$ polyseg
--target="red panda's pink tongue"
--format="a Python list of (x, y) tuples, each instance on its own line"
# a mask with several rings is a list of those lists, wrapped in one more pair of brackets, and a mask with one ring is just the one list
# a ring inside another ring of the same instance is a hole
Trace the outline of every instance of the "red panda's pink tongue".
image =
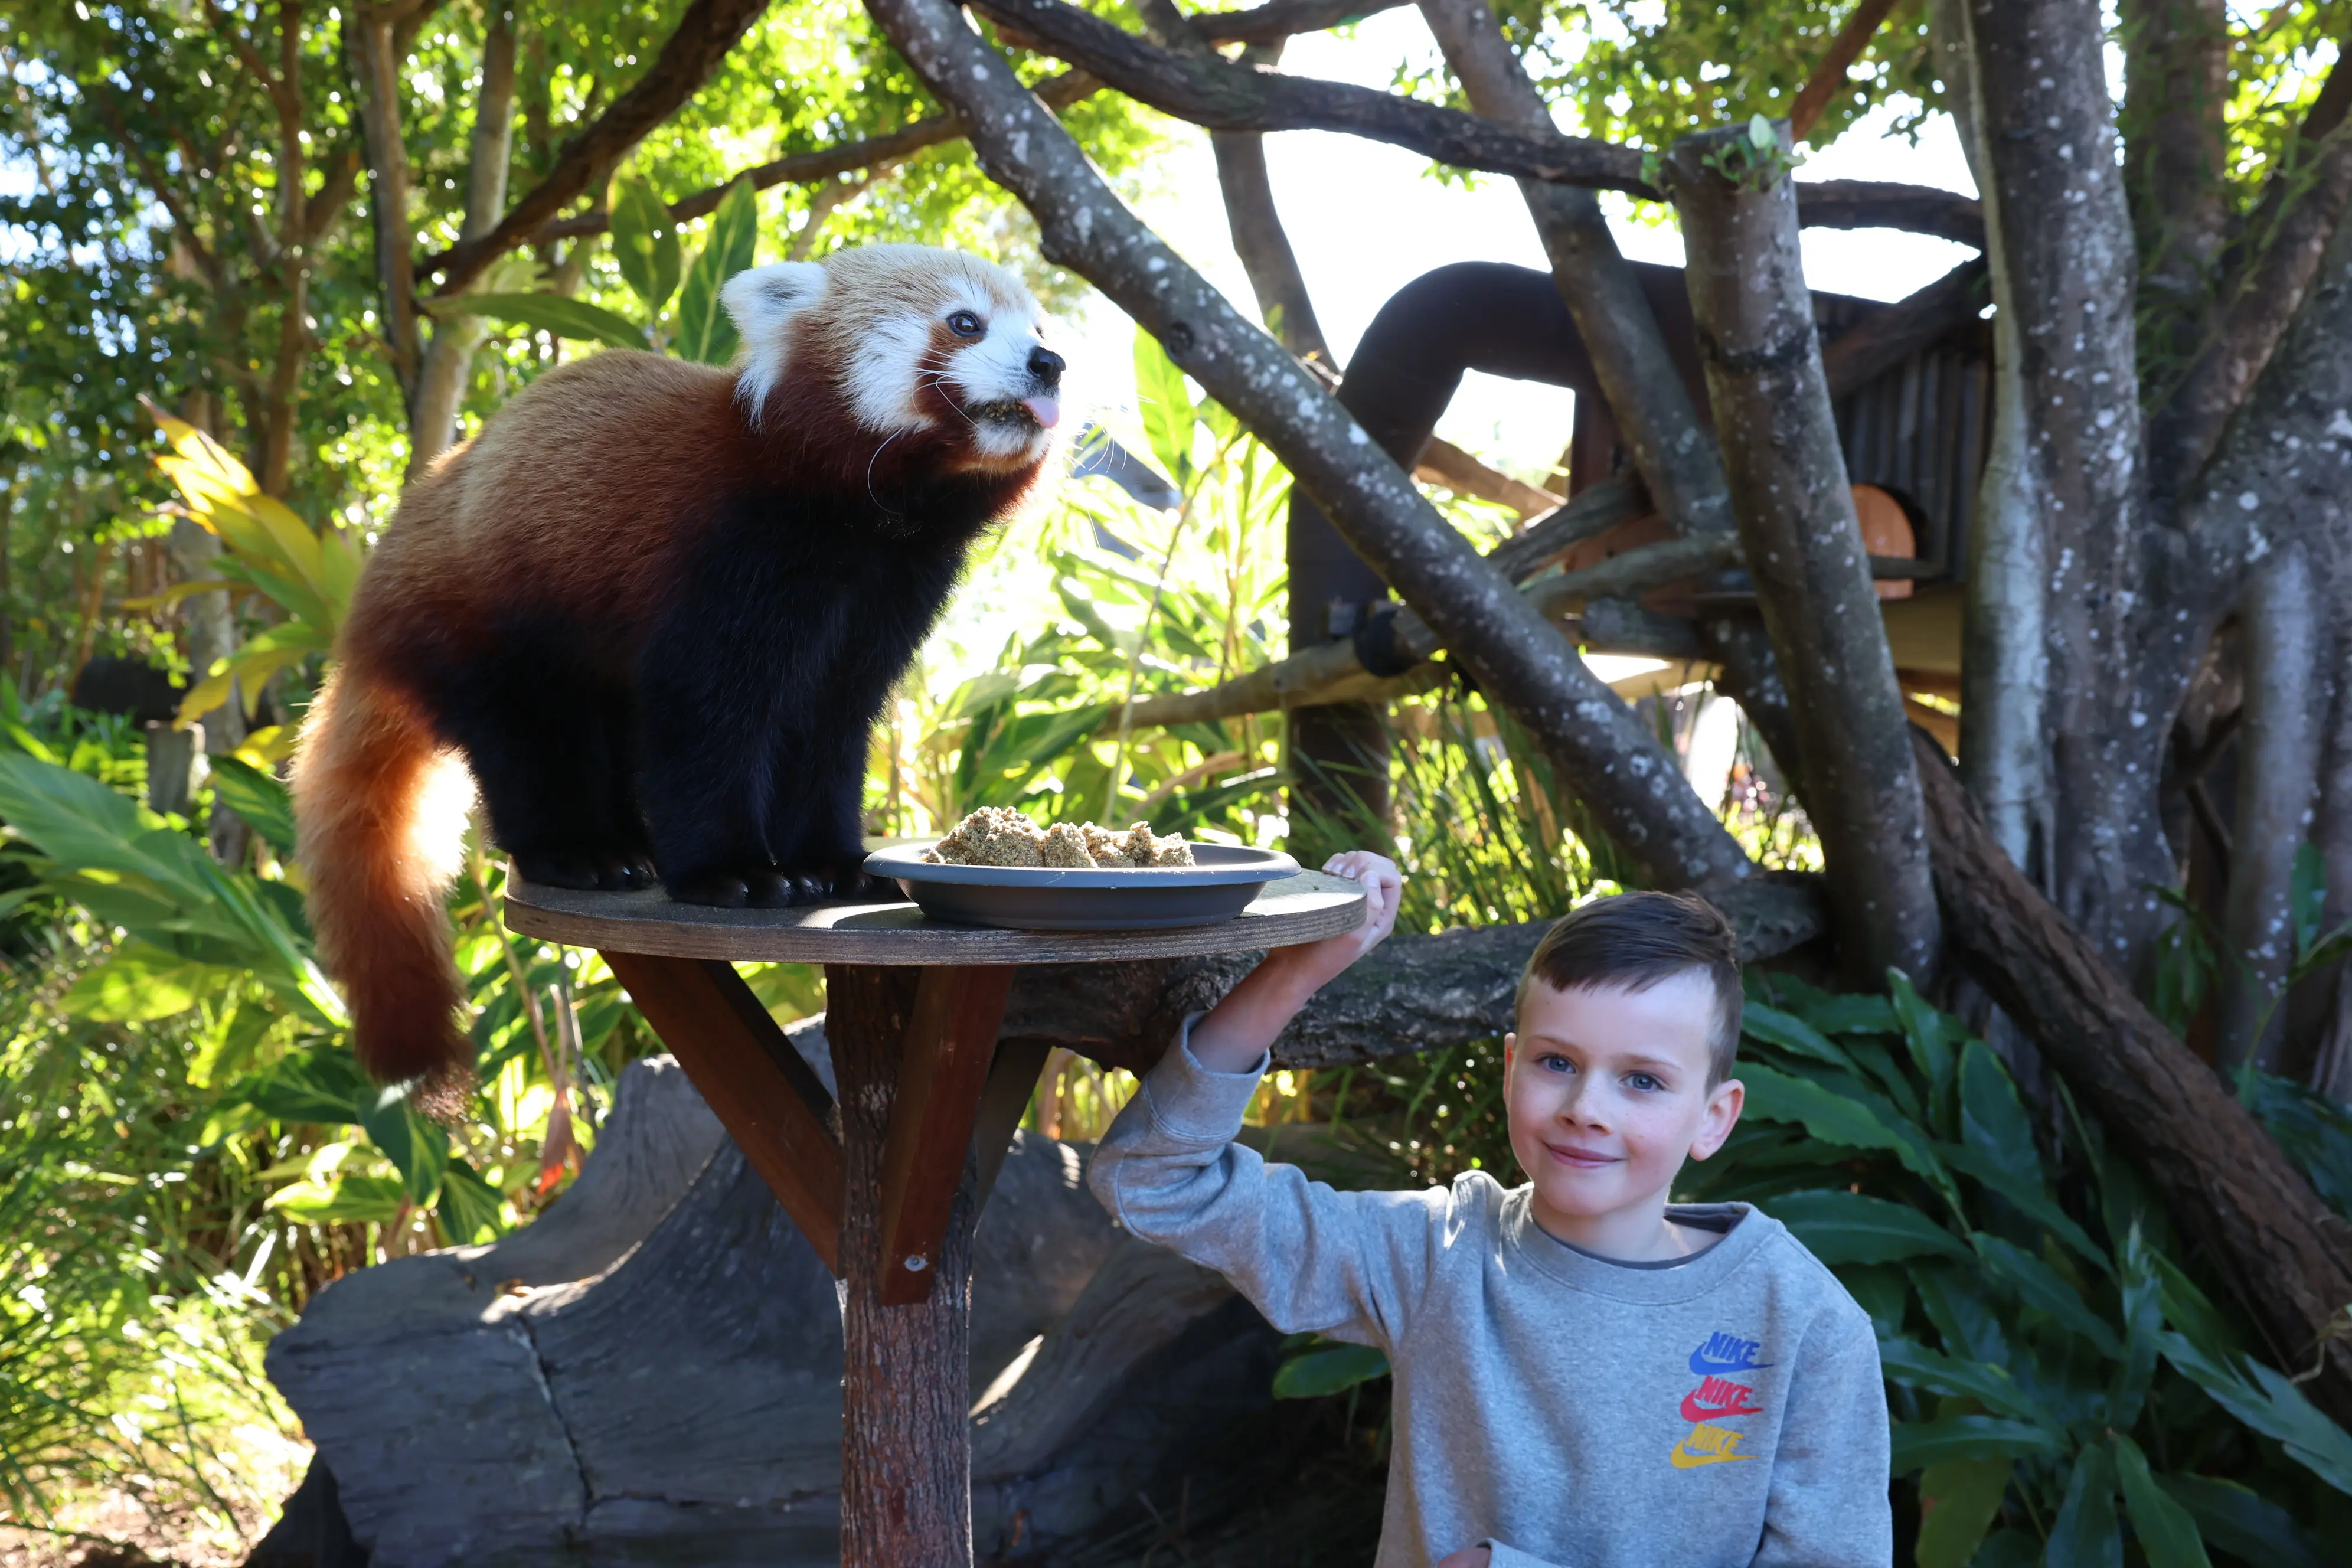
[(1024, 399), (1022, 405), (1029, 411), (1042, 427), (1049, 429), (1055, 427), (1060, 418), (1060, 408), (1057, 397), (1042, 395)]

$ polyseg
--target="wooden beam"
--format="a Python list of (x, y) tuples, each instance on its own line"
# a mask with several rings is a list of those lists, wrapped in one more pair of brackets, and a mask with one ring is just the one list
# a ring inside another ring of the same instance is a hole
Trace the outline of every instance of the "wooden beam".
[(883, 1166), (881, 1302), (889, 1307), (926, 1301), (931, 1292), (936, 1258), (971, 1148), (1013, 971), (1010, 965), (930, 967), (924, 969), (907, 1028)]
[(659, 957), (606, 950), (602, 954), (629, 995), (829, 1269), (837, 1274), (844, 1182), (842, 1148), (824, 1120), (832, 1103), (822, 1084), (730, 964), (718, 960)]

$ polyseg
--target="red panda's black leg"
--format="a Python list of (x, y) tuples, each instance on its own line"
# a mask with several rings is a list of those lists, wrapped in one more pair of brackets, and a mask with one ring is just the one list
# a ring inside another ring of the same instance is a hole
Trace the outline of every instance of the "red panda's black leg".
[(542, 885), (583, 889), (621, 889), (646, 882), (645, 836), (633, 802), (626, 698), (593, 679), (577, 651), (577, 640), (562, 626), (535, 623), (500, 626), (498, 654), (444, 679), (427, 681), (439, 730), (465, 751), (488, 815), (492, 839), (511, 857), (524, 879)]

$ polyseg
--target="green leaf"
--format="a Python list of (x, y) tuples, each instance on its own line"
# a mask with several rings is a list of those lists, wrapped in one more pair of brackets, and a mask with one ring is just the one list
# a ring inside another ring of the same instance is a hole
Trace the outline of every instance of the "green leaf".
[(2269, 1568), (2326, 1568), (2327, 1560), (2316, 1538), (2298, 1524), (2288, 1511), (2239, 1483), (2216, 1478), (2168, 1473), (2156, 1476), (2158, 1485), (2189, 1513), (2204, 1541), (2234, 1557)]
[(2049, 1568), (2123, 1568), (2123, 1545), (2115, 1505), (2116, 1472), (2113, 1452), (2105, 1443), (2093, 1443), (2079, 1453), (2058, 1515), (2053, 1525), (2044, 1559)]
[(294, 816), (288, 787), (274, 776), (231, 754), (210, 758), (211, 777), (216, 798), (226, 803), (283, 858), (294, 856), (296, 837)]
[(704, 245), (687, 271), (677, 310), (677, 329), (669, 347), (680, 357), (706, 363), (723, 364), (730, 358), (739, 342), (738, 331), (720, 301), (720, 289), (727, 280), (754, 265), (757, 237), (757, 199), (750, 179), (737, 179), (711, 216)]
[(226, 972), (134, 940), (122, 944), (101, 964), (84, 973), (66, 993), (58, 1004), (68, 1015), (100, 1021), (146, 1022), (179, 1014), (195, 1006), (205, 994), (228, 978)]
[(402, 1183), (391, 1177), (353, 1175), (332, 1182), (308, 1180), (294, 1183), (272, 1194), (263, 1205), (300, 1222), (315, 1224), (358, 1223), (388, 1224), (397, 1217), (407, 1200)]
[(1847, 1053), (1804, 1020), (1765, 1004), (1748, 1002), (1742, 1009), (1742, 1033), (1760, 1041), (1825, 1064), (1851, 1070), (1854, 1065)]
[(2159, 1331), (2158, 1337), (2166, 1360), (2245, 1426), (2281, 1443), (2288, 1456), (2339, 1491), (2352, 1496), (2352, 1436), (2312, 1405), (2299, 1389), (2275, 1370), (2257, 1362), (2242, 1361), (2243, 1375), (2210, 1359), (2180, 1334)]
[(1961, 1047), (1957, 1071), (1960, 1103), (1960, 1142), (1983, 1152), (2020, 1184), (2038, 1190), (2043, 1186), (2042, 1169), (2029, 1118), (2007, 1068), (1985, 1042), (1970, 1037)]
[(1745, 1114), (1759, 1120), (1800, 1123), (1815, 1137), (1844, 1147), (1889, 1150), (1910, 1170), (1943, 1188), (1949, 1178), (1927, 1145), (1898, 1121), (1893, 1106), (1852, 1082), (1841, 1092), (1810, 1076), (1801, 1077), (1753, 1063), (1739, 1071), (1746, 1091)]
[(477, 1245), (496, 1239), (509, 1231), (504, 1217), (502, 1194), (462, 1158), (451, 1158), (446, 1171), (436, 1210), (444, 1233), (452, 1245)]
[(1968, 1568), (1997, 1514), (2014, 1468), (2014, 1458), (2004, 1457), (1948, 1460), (1927, 1467), (1919, 1481), (1921, 1518), (1914, 1558), (1919, 1568)]
[(2087, 1307), (2079, 1291), (2042, 1260), (2000, 1237), (1979, 1233), (1973, 1240), (1994, 1277), (2006, 1283), (2019, 1299), (2091, 1342), (2104, 1356), (2120, 1356), (2122, 1345), (2113, 1326)]
[(2047, 1429), (2056, 1425), (2028, 1393), (2011, 1379), (2004, 1369), (1988, 1362), (1965, 1360), (1929, 1350), (1906, 1338), (1885, 1338), (1880, 1342), (1881, 1364), (1889, 1382), (1951, 1396), (1974, 1398), (1993, 1413)]
[(1752, 115), (1748, 127), (1748, 139), (1753, 146), (1760, 150), (1773, 147), (1777, 141), (1770, 121), (1759, 112)]
[(2125, 1505), (2134, 1534), (2151, 1568), (2212, 1568), (2197, 1526), (2189, 1510), (2160, 1489), (2151, 1475), (2145, 1455), (2129, 1436), (2119, 1432), (2114, 1436), (2116, 1465)]
[(1195, 478), (1192, 452), (1197, 416), (1184, 376), (1156, 339), (1139, 326), (1135, 343), (1134, 363), (1139, 418), (1155, 457), (1180, 489), (1190, 491)]
[(415, 1110), (404, 1088), (363, 1085), (354, 1099), (352, 1116), (366, 1131), (373, 1144), (400, 1171), (408, 1199), (419, 1207), (429, 1206), (439, 1194), (449, 1158), (449, 1139), (446, 1131)]
[(1892, 1472), (1899, 1477), (1932, 1465), (1954, 1461), (2048, 1454), (2058, 1450), (2058, 1440), (2039, 1426), (1981, 1414), (1948, 1415), (1926, 1422), (1895, 1422), (1892, 1427)]
[(1955, 1061), (1948, 1029), (1950, 1021), (1920, 996), (1907, 977), (1899, 969), (1887, 970), (1890, 997), (1913, 1063), (1928, 1086), (1931, 1105), (1936, 1109), (1938, 1125), (1948, 1125), (1946, 1115), (1954, 1088)]
[(1290, 1399), (1315, 1398), (1334, 1394), (1388, 1374), (1391, 1369), (1385, 1354), (1377, 1348), (1349, 1344), (1318, 1344), (1283, 1362), (1273, 1380), (1274, 1397)]
[(2308, 841), (2296, 846), (2290, 879), (2290, 901), (2296, 956), (2300, 958), (2310, 953), (2319, 939), (2325, 919), (2326, 893), (2325, 863), (2316, 847)]
[(646, 305), (649, 315), (658, 315), (678, 286), (680, 274), (680, 244), (667, 209), (643, 176), (630, 175), (614, 184), (611, 206), (611, 234), (614, 257), (625, 282)]
[(2113, 1273), (2112, 1262), (2080, 1225), (2060, 1208), (2039, 1181), (2030, 1184), (2016, 1177), (2002, 1160), (1979, 1145), (1938, 1143), (1934, 1146), (1937, 1156), (1951, 1169), (1972, 1179), (2051, 1233), (2081, 1258), (2104, 1273)]
[(365, 1082), (354, 1060), (347, 1052), (321, 1049), (289, 1055), (238, 1086), (232, 1093), (272, 1119), (282, 1122), (344, 1125), (356, 1121), (355, 1104)]
[(476, 314), (549, 331), (573, 341), (641, 350), (650, 347), (646, 332), (630, 320), (599, 305), (558, 295), (536, 294), (467, 294), (421, 304), (435, 315)]
[(1825, 1264), (1881, 1263), (1924, 1256), (1967, 1258), (1970, 1250), (1963, 1240), (1914, 1208), (1882, 1198), (1842, 1190), (1794, 1192), (1771, 1200), (1766, 1209)]

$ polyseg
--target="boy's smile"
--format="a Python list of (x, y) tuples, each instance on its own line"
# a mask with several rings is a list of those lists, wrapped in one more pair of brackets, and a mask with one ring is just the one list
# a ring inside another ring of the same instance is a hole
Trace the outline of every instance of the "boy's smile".
[(1622, 988), (1529, 986), (1519, 1015), (1520, 1030), (1507, 1040), (1507, 1101), (1513, 1150), (1532, 1184), (1533, 1218), (1552, 1237), (1607, 1258), (1637, 1262), (1683, 1255), (1695, 1249), (1663, 1216), (1668, 1191), (1685, 1157), (1706, 1159), (1720, 1147), (1737, 1121), (1744, 1091), (1736, 1080), (1708, 1085), (1711, 1037), (1718, 1015), (1714, 984), (1704, 972), (1693, 970), (1637, 992)]

